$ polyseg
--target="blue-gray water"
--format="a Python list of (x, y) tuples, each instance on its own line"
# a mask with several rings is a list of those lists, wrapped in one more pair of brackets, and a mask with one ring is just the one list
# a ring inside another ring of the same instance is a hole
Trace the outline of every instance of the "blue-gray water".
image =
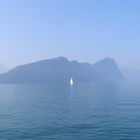
[(0, 87), (0, 140), (40, 140), (140, 140), (140, 88), (139, 84), (135, 83), (124, 82), (119, 84), (87, 83), (75, 84), (72, 88), (68, 85), (64, 85), (58, 84), (59, 85), (36, 84), (1, 84)]

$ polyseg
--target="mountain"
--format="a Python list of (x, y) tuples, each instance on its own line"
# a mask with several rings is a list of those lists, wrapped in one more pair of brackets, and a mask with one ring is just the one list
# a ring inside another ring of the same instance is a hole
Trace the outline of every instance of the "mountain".
[(131, 70), (127, 69), (123, 69), (121, 70), (124, 76), (126, 81), (136, 81), (134, 82), (138, 81), (136, 82), (140, 81), (140, 70)]
[(8, 69), (4, 64), (0, 63), (0, 73), (4, 73), (8, 71)]
[(119, 80), (123, 79), (123, 77), (114, 59), (106, 58), (105, 59), (98, 62), (93, 65), (93, 70), (95, 75), (95, 79), (99, 80), (100, 81), (104, 81), (102, 80), (107, 81), (121, 81)]
[(44, 60), (37, 62), (29, 64), (19, 66), (4, 74), (0, 74), (0, 82), (5, 83), (24, 83), (31, 82), (29, 83), (37, 82), (56, 83), (60, 83), (65, 82), (63, 83), (69, 82), (70, 78), (73, 77), (74, 81), (79, 82), (99, 81), (119, 81), (123, 79), (123, 78), (114, 60), (108, 58), (101, 61), (93, 65), (92, 65), (88, 63), (80, 63), (76, 61), (70, 61), (67, 59), (63, 57), (58, 57), (56, 58), (51, 59), (47, 60)]

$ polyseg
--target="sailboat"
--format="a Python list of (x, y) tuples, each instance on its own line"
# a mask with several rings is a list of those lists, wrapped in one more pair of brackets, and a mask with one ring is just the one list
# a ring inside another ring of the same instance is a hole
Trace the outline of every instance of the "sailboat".
[(73, 78), (71, 78), (70, 81), (70, 85), (73, 85), (74, 83)]

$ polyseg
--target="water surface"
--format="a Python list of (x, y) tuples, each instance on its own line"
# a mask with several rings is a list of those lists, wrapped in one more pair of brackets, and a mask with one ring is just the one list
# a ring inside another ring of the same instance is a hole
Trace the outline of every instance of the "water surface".
[(50, 140), (107, 140), (139, 140), (140, 136), (140, 87), (138, 83), (123, 82), (118, 84), (112, 83), (82, 83), (76, 84), (72, 87), (68, 85), (64, 85), (60, 84), (56, 85), (40, 84), (1, 84), (0, 87), (0, 139), (5, 140)]

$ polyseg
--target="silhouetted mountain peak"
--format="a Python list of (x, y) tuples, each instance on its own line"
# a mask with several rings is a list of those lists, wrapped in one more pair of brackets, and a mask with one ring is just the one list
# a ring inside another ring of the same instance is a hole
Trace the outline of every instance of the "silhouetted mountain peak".
[(55, 83), (55, 82), (59, 83), (64, 82), (64, 83), (68, 83), (71, 77), (77, 82), (99, 81), (118, 81), (122, 80), (122, 76), (114, 60), (109, 58), (105, 58), (105, 59), (98, 62), (93, 65), (92, 65), (88, 63), (80, 63), (76, 61), (70, 61), (64, 57), (56, 57), (56, 58), (45, 60), (40, 61), (29, 64), (19, 66), (8, 72), (4, 74), (0, 75), (0, 82), (12, 82), (10, 83), (16, 82), (20, 82), (24, 83), (29, 82), (44, 82)]
[(68, 62), (70, 61), (66, 58), (61, 56), (59, 57), (57, 57), (52, 59), (48, 59), (48, 60), (58, 62)]
[(104, 59), (99, 61), (100, 62), (98, 62), (94, 64), (105, 63), (110, 63), (108, 64), (112, 63), (116, 63), (114, 59), (110, 58), (109, 59), (108, 57)]
[(108, 66), (106, 67), (116, 65), (116, 63), (114, 59), (108, 58), (104, 58), (106, 59), (101, 60), (94, 64), (92, 65), (97, 67), (101, 65), (102, 66)]
[(115, 78), (115, 81), (119, 81), (123, 79), (123, 77), (114, 59), (108, 58), (106, 58), (94, 64), (93, 65), (93, 69), (96, 77), (98, 77), (98, 79), (103, 80), (101, 79), (105, 79), (109, 81), (114, 81)]
[(102, 60), (104, 61), (114, 61), (114, 59), (107, 57), (104, 59)]

